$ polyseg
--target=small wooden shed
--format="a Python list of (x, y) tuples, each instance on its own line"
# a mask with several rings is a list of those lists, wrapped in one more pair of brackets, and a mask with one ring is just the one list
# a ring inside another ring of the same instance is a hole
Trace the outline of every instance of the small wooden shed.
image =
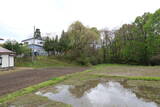
[(0, 69), (7, 68), (15, 67), (14, 66), (14, 60), (15, 52), (9, 50), (4, 48), (0, 47)]

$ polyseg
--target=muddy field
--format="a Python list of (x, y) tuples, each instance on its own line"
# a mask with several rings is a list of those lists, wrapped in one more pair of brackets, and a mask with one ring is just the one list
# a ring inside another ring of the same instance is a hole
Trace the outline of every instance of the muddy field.
[[(23, 96), (17, 97), (17, 98), (7, 102), (2, 105), (0, 105), (0, 107), (11, 107), (9, 106), (15, 107), (124, 107), (125, 103), (130, 105), (126, 106), (128, 107), (159, 107), (160, 101), (160, 90), (159, 92), (160, 88), (160, 81), (153, 81), (131, 80), (126, 80), (122, 78), (113, 78), (101, 77), (101, 78), (93, 76), (88, 73), (83, 73), (85, 74), (76, 74), (75, 76), (60, 83), (55, 86), (51, 86), (43, 88), (36, 92)], [(109, 82), (116, 82), (121, 84), (121, 86), (120, 87), (115, 84), (112, 85), (108, 87)], [(89, 102), (95, 102), (95, 106), (91, 106)], [(112, 101), (106, 104), (107, 106), (103, 105), (103, 103), (109, 102), (108, 101)], [(121, 104), (123, 106), (117, 106), (114, 104), (118, 104), (117, 105)], [(108, 106), (109, 104), (113, 105), (115, 106)], [(107, 86), (103, 86), (103, 84), (106, 84)], [(110, 99), (107, 101), (105, 101), (105, 99)], [(123, 99), (127, 99), (125, 101), (121, 100)], [(134, 104), (138, 104), (139, 102), (139, 106), (138, 106)], [(113, 101), (117, 100), (117, 102), (116, 103)], [(149, 104), (151, 106), (145, 106)], [(103, 106), (98, 106), (102, 104)], [(155, 104), (159, 105), (155, 106)], [(77, 77), (82, 77), (80, 78)], [(122, 90), (127, 90), (125, 91)], [(89, 100), (88, 98), (89, 95)]]
[[(150, 82), (144, 81), (136, 81), (130, 80), (116, 79), (112, 78), (112, 81), (106, 78), (94, 78), (96, 79), (85, 81), (87, 82), (83, 82), (80, 84), (76, 84), (72, 85), (60, 84), (54, 87), (51, 87), (47, 89), (43, 89), (35, 93), (37, 95), (45, 97), (52, 101), (58, 101), (66, 104), (70, 104), (74, 107), (160, 107), (158, 106), (159, 102), (159, 98), (160, 92), (158, 91), (160, 88), (158, 88), (159, 83)], [(157, 85), (157, 87), (156, 87), (152, 85), (153, 83)], [(145, 84), (144, 86), (141, 84)]]
[[(27, 95), (16, 97), (16, 98), (6, 102), (6, 103), (0, 105), (0, 107), (126, 107), (124, 106), (131, 107), (160, 107), (160, 82), (158, 79), (157, 81), (151, 80), (132, 80), (122, 77), (117, 77), (120, 76), (130, 76), (153, 77), (159, 77), (160, 73), (160, 67), (131, 66), (115, 65), (101, 65), (99, 66), (91, 67), (89, 71), (89, 72), (74, 73), (67, 79), (57, 84), (42, 88), (35, 92)], [(87, 68), (74, 68), (77, 72), (85, 69)], [(67, 68), (64, 69), (68, 72), (70, 68), (66, 69)], [(101, 74), (101, 76), (98, 75)]]
[(22, 88), (36, 84), (50, 79), (51, 78), (61, 76), (67, 74), (78, 72), (84, 71), (87, 68), (79, 67), (67, 67), (63, 68), (51, 68), (37, 69), (23, 70), (25, 71), (15, 72), (7, 74), (0, 75), (0, 96), (8, 93), (13, 92)]

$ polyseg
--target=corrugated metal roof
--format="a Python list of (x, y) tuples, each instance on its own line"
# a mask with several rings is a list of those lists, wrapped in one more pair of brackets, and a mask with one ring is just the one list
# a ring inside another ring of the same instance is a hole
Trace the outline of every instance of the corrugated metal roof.
[(14, 53), (14, 52), (4, 48), (0, 47), (0, 53)]

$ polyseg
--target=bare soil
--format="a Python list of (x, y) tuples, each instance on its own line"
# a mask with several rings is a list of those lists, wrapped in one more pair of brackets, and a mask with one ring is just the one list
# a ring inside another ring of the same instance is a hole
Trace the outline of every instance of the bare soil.
[(31, 69), (25, 70), (21, 72), (15, 72), (7, 74), (1, 75), (0, 76), (0, 96), (8, 93), (13, 92), (15, 91), (29, 86), (32, 85), (48, 80), (54, 77), (56, 77), (64, 75), (73, 73), (78, 72), (80, 72), (85, 70), (88, 68), (82, 67), (65, 67), (61, 68), (51, 68), (35, 69)]
[(21, 71), (34, 69), (30, 67), (13, 67), (15, 68), (4, 69), (0, 69), (0, 75), (2, 75), (11, 73)]

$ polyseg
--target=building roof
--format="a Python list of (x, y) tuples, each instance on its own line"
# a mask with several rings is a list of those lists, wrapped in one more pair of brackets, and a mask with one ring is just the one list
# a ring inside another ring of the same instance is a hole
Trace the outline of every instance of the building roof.
[(4, 48), (0, 47), (0, 54), (15, 54), (15, 52), (9, 50)]
[(0, 38), (0, 40), (5, 40), (2, 38)]
[(23, 42), (34, 39), (41, 40), (43, 39), (32, 38), (34, 37), (27, 39), (21, 41)]
[(33, 46), (44, 47), (42, 45), (34, 44), (30, 44), (27, 46)]

